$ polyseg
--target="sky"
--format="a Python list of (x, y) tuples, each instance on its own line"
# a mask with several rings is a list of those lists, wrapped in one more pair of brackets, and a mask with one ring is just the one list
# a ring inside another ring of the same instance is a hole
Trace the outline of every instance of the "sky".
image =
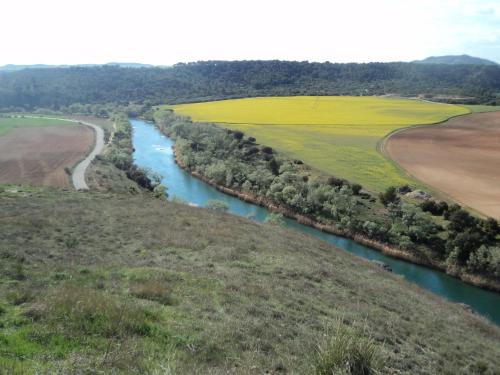
[(201, 60), (243, 60), (270, 59), (329, 62), (411, 61), (433, 55), (468, 54), (500, 62), (500, 0), (341, 0), (134, 0), (1, 0), (0, 5), (0, 64), (74, 64), (120, 62), (136, 62), (162, 65)]

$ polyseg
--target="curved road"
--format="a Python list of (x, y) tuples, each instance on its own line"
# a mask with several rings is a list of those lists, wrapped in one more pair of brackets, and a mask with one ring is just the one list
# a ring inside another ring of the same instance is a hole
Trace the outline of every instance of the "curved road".
[(23, 117), (36, 118), (42, 118), (56, 120), (61, 120), (75, 123), (85, 125), (91, 127), (94, 131), (96, 136), (94, 148), (84, 160), (77, 164), (72, 173), (72, 182), (76, 190), (89, 190), (88, 186), (85, 181), (85, 174), (86, 170), (92, 161), (97, 155), (101, 153), (104, 147), (104, 133), (101, 127), (90, 123), (76, 120), (61, 118), (52, 117), (32, 116), (25, 116)]
[(93, 124), (84, 122), (79, 122), (94, 129), (96, 135), (94, 148), (87, 157), (78, 164), (74, 169), (72, 175), (72, 181), (74, 186), (76, 190), (88, 190), (88, 186), (85, 181), (85, 172), (88, 167), (92, 161), (96, 156), (102, 152), (104, 145), (104, 132), (100, 127)]

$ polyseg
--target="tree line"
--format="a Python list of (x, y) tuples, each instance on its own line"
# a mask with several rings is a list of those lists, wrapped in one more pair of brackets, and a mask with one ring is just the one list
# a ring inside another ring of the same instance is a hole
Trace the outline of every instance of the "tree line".
[(116, 66), (75, 67), (63, 68), (29, 69), (12, 72), (0, 72), (0, 110), (31, 110), (39, 108), (63, 110), (72, 105), (90, 105), (111, 103), (125, 106), (131, 102), (143, 104), (175, 103), (254, 96), (293, 95), (380, 95), (387, 94), (432, 96), (437, 95), (472, 97), (471, 102), (492, 102), (500, 91), (500, 66), (476, 65), (450, 65), (403, 63), (372, 63), (360, 64), (316, 63), (289, 61), (209, 61), (174, 65), (167, 68), (127, 68)]

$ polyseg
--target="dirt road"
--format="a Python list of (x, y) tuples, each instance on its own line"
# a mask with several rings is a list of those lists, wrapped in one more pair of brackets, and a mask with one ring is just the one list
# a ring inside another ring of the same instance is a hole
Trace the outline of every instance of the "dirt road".
[(72, 174), (72, 178), (73, 186), (78, 190), (89, 190), (85, 180), (85, 174), (86, 170), (92, 161), (96, 156), (102, 152), (104, 145), (104, 133), (101, 127), (89, 123), (83, 122), (81, 123), (90, 127), (94, 130), (95, 134), (95, 143), (94, 148), (88, 156), (77, 165), (74, 169)]

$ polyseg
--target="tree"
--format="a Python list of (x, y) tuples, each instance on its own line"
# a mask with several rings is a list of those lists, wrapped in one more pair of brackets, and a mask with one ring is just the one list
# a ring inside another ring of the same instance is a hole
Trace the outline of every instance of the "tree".
[(269, 161), (268, 166), (269, 168), (272, 173), (277, 176), (278, 174), (279, 176), (279, 172), (280, 166), (278, 162), (277, 162), (275, 158), (273, 158)]
[(387, 188), (385, 192), (379, 194), (379, 199), (381, 203), (385, 206), (387, 206), (391, 203), (397, 203), (401, 200), (400, 199), (397, 194), (397, 192), (395, 187), (391, 186), (392, 187)]

